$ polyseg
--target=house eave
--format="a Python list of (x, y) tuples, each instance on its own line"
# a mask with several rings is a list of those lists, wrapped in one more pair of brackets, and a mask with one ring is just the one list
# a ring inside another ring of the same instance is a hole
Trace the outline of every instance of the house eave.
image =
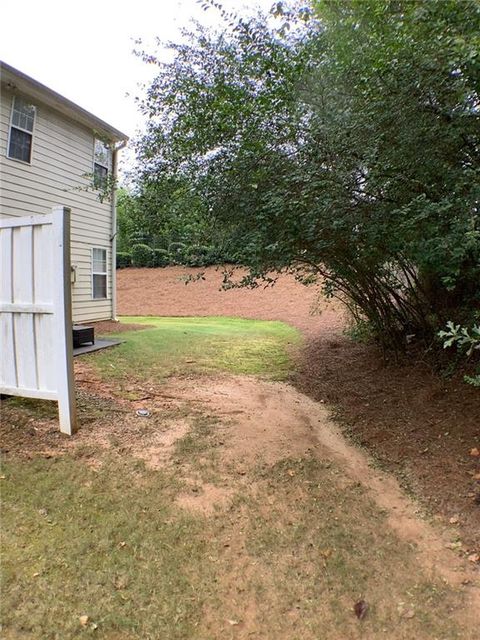
[(76, 104), (25, 74), (4, 62), (0, 60), (0, 74), (1, 84), (8, 89), (30, 97), (34, 101), (38, 101), (72, 119), (91, 129), (98, 134), (112, 142), (128, 141), (128, 136)]

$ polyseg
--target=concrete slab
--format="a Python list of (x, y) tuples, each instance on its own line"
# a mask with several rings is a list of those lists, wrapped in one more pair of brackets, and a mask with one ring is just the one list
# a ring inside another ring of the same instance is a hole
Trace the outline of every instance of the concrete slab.
[(73, 356), (81, 355), (104, 349), (121, 344), (123, 342), (120, 340), (116, 340), (96, 339), (95, 344), (93, 345), (87, 345), (77, 348), (73, 349)]

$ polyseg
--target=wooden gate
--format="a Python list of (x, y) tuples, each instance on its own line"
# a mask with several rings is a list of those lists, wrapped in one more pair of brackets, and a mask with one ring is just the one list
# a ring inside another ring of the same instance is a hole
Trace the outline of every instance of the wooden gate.
[(1, 339), (0, 394), (58, 400), (60, 431), (71, 435), (76, 426), (76, 413), (73, 368), (70, 267), (70, 210), (64, 207), (55, 207), (50, 214), (0, 219), (0, 330)]

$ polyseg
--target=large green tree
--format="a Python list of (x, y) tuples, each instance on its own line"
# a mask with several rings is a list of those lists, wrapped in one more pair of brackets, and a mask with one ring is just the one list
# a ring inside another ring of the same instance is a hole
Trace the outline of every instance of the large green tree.
[(146, 185), (169, 176), (188, 181), (216, 229), (236, 237), (239, 257), (255, 277), (273, 270), (294, 269), (307, 278), (321, 276), (328, 292), (343, 298), (354, 312), (367, 318), (385, 343), (401, 346), (407, 334), (429, 337), (452, 313), (458, 319), (478, 307), (480, 272), (480, 161), (480, 8), (476, 0), (321, 0), (309, 10), (277, 3), (272, 16), (237, 19), (227, 15), (222, 33), (197, 28), (183, 44), (173, 45), (174, 61), (164, 65), (148, 55), (146, 59), (160, 67), (142, 105), (150, 126), (139, 146), (140, 182)]

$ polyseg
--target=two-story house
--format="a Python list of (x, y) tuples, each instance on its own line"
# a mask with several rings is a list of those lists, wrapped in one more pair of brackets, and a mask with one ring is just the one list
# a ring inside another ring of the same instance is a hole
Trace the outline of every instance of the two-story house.
[(118, 152), (127, 143), (126, 135), (30, 77), (2, 62), (0, 68), (0, 217), (8, 217), (50, 213), (53, 206), (64, 205), (71, 209), (72, 312), (74, 322), (81, 323), (115, 318), (115, 259), (116, 209), (115, 192)]

